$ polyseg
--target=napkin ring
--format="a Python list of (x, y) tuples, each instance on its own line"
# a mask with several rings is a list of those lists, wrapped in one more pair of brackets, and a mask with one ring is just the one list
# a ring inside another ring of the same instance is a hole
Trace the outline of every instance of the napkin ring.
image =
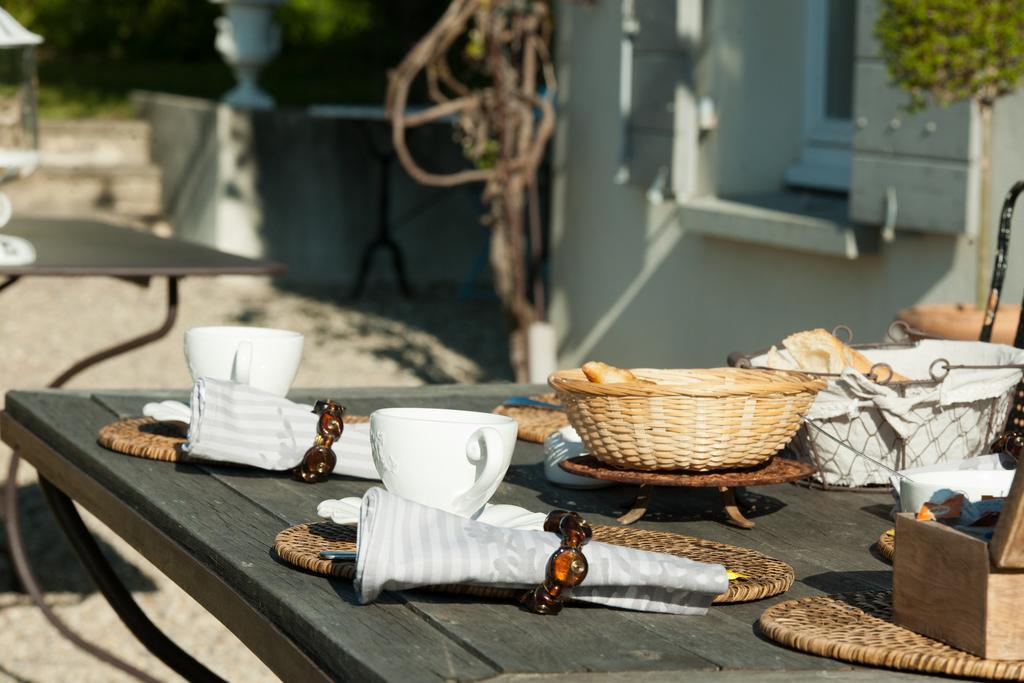
[(557, 533), (561, 540), (560, 547), (552, 554), (546, 566), (546, 576), (543, 582), (523, 595), (520, 602), (525, 608), (537, 614), (554, 615), (561, 611), (564, 601), (569, 598), (572, 588), (582, 583), (588, 572), (588, 563), (581, 548), (592, 539), (592, 528), (578, 513), (556, 510), (548, 514), (543, 527), (545, 531)]
[(314, 445), (306, 451), (300, 463), (293, 471), (293, 478), (308, 483), (314, 483), (326, 480), (336, 465), (337, 457), (331, 447), (342, 434), (344, 429), (343, 417), (345, 408), (329, 400), (316, 401), (312, 412), (319, 416), (317, 424), (317, 433), (314, 440)]

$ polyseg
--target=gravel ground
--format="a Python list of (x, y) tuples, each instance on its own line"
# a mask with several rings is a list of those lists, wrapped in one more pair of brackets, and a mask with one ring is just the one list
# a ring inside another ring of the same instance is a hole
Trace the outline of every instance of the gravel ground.
[[(70, 388), (184, 388), (190, 384), (181, 351), (184, 329), (202, 324), (247, 324), (295, 329), (306, 334), (305, 355), (295, 386), (390, 386), (445, 382), (510, 381), (502, 319), (494, 301), (459, 301), (451, 289), (430, 290), (409, 301), (382, 292), (355, 303), (323, 298), (323, 293), (282, 290), (259, 278), (189, 278), (182, 284), (182, 303), (177, 324), (165, 340), (91, 369), (71, 381)], [(156, 327), (163, 317), (164, 283), (145, 288), (116, 280), (28, 278), (0, 294), (0, 390), (42, 387), (78, 357)], [(91, 585), (50, 518), (30, 467), (24, 465), (19, 474), (21, 520), (50, 605), (75, 631), (164, 681), (178, 678), (139, 645)], [(105, 526), (86, 514), (86, 520), (146, 613), (173, 639), (227, 680), (252, 682), (277, 680), (275, 676), (213, 617)], [(118, 681), (131, 679), (85, 654), (59, 637), (19, 589), (6, 555), (0, 551), (0, 681)], [(10, 452), (0, 444), (0, 468), (6, 472)]]

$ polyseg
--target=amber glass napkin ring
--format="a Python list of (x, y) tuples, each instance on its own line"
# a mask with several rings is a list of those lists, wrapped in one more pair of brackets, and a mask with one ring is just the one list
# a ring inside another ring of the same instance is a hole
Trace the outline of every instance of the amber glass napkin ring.
[(558, 534), (561, 541), (560, 547), (551, 555), (546, 567), (546, 576), (543, 582), (523, 595), (520, 601), (525, 608), (537, 614), (554, 615), (561, 611), (564, 601), (569, 598), (572, 589), (582, 583), (588, 573), (588, 563), (581, 548), (592, 539), (592, 527), (577, 513), (558, 510), (550, 512), (544, 523), (544, 530)]
[(293, 478), (309, 483), (314, 483), (326, 480), (336, 465), (337, 457), (331, 448), (335, 441), (342, 435), (344, 428), (343, 416), (345, 408), (329, 400), (316, 401), (312, 412), (318, 415), (317, 430), (313, 446), (307, 450), (300, 463), (293, 471)]

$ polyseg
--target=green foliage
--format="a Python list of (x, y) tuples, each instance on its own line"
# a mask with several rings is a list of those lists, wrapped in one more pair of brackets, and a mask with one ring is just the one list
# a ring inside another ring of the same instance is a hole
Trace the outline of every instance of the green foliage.
[(374, 23), (373, 4), (372, 0), (290, 0), (278, 10), (278, 20), (282, 28), (285, 45), (303, 46), (319, 48), (346, 41), (363, 35), (372, 28)]
[(919, 109), (930, 101), (941, 105), (972, 98), (984, 105), (990, 105), (999, 97), (1013, 90), (1024, 75), (1024, 0), (879, 0), (881, 8), (875, 29), (891, 79), (911, 94), (911, 109)]
[[(217, 58), (214, 48), (214, 19), (221, 15), (221, 7), (206, 0), (5, 0), (2, 6), (24, 25), (46, 39), (44, 52), (65, 56), (87, 56), (110, 59), (152, 59), (193, 61)], [(379, 51), (404, 50), (440, 16), (447, 4), (445, 0), (289, 0), (277, 9), (285, 49), (312, 52), (325, 49), (350, 51), (370, 48)]]
[[(223, 10), (207, 0), (0, 0), (1, 5), (29, 29), (44, 36), (45, 42), (40, 52), (40, 109), (45, 116), (125, 116), (133, 111), (128, 96), (132, 89), (146, 89), (216, 99), (233, 85), (233, 78), (214, 47), (214, 21)], [(380, 103), (385, 95), (386, 73), (442, 14), (449, 0), (288, 0), (276, 10), (283, 37), (282, 52), (261, 75), (261, 84), (283, 105), (307, 105), (311, 103)]]
[(91, 0), (6, 0), (3, 7), (29, 29), (44, 36), (44, 53), (102, 57), (112, 59), (153, 57), (159, 55), (178, 60), (193, 60), (213, 57), (214, 21), (221, 8), (201, 0)]

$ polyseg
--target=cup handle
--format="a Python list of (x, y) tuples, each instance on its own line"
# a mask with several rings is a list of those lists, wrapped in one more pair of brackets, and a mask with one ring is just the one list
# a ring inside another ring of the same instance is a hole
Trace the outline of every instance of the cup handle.
[(252, 361), (252, 343), (249, 341), (241, 341), (237, 347), (234, 359), (231, 376), (231, 380), (236, 383), (247, 385), (250, 383), (250, 372)]
[[(472, 434), (466, 445), (466, 456), (472, 462), (478, 462), (482, 456), (485, 460), (483, 471), (471, 487), (455, 497), (456, 504), (461, 500), (473, 500), (482, 497), (486, 491), (502, 474), (504, 444), (500, 433), (492, 427), (481, 427)], [(476, 510), (463, 510), (468, 514)]]

